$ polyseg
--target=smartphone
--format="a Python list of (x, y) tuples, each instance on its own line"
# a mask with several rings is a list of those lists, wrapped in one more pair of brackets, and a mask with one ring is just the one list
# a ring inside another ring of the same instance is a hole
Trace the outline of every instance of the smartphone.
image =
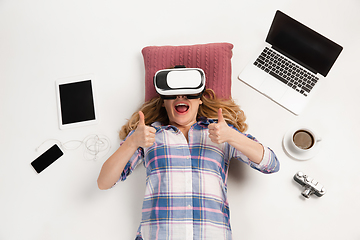
[(61, 149), (59, 148), (57, 144), (54, 144), (54, 145), (37, 158), (33, 161), (32, 160), (31, 164), (37, 173), (40, 173), (54, 162), (63, 155), (63, 153)]

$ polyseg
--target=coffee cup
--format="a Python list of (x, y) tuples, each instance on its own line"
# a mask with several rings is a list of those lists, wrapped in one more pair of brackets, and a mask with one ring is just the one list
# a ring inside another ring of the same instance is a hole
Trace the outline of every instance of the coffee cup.
[(303, 127), (297, 129), (293, 131), (289, 140), (290, 142), (290, 146), (292, 150), (298, 153), (303, 153), (308, 152), (316, 147), (316, 146), (321, 140), (321, 138), (312, 130), (308, 128)]

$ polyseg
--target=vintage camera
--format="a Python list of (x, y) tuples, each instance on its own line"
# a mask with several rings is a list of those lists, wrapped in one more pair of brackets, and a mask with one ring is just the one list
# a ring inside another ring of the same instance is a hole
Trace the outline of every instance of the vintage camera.
[(304, 190), (302, 193), (302, 194), (305, 198), (309, 198), (311, 194), (314, 194), (319, 197), (323, 196), (326, 192), (325, 188), (318, 182), (314, 179), (310, 177), (299, 171), (294, 176), (294, 180), (306, 188)]

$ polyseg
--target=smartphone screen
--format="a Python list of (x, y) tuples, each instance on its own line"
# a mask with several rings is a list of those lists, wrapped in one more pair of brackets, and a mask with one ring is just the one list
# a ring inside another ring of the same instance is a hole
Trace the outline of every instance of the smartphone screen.
[(45, 169), (63, 155), (63, 154), (62, 150), (57, 146), (59, 145), (54, 144), (54, 145), (37, 158), (32, 162), (31, 163), (31, 164), (36, 171), (38, 173), (42, 172)]

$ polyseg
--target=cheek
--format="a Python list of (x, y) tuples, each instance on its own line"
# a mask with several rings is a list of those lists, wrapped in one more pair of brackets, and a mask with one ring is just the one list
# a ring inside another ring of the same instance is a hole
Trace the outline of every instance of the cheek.
[(195, 111), (195, 114), (196, 116), (199, 110), (199, 106), (200, 108), (199, 104), (195, 109), (194, 113)]
[(163, 108), (164, 106), (167, 111), (171, 109), (172, 107), (172, 101), (170, 100), (164, 100), (163, 105), (162, 103)]
[(171, 116), (173, 112), (173, 109), (171, 105), (169, 104), (164, 104), (164, 106), (166, 110), (168, 116)]
[(197, 103), (193, 104), (193, 108), (196, 109), (197, 112), (200, 106), (201, 104), (202, 106), (202, 101), (199, 99)]

